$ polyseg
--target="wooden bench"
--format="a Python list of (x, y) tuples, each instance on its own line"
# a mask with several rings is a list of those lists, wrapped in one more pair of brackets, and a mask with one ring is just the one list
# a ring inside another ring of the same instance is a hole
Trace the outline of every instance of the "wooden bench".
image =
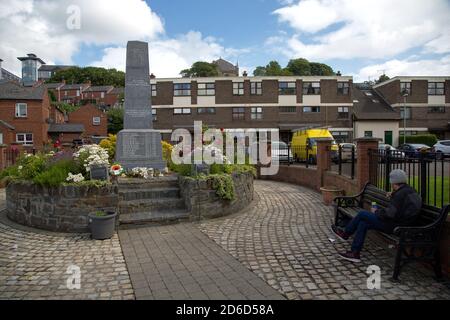
[[(424, 261), (429, 263), (433, 266), (437, 279), (442, 278), (442, 274), (440, 256), (440, 241), (444, 225), (450, 209), (450, 204), (441, 209), (424, 205), (415, 224), (410, 227), (399, 227), (394, 230), (393, 234), (388, 234), (378, 231), (378, 233), (390, 242), (393, 242), (397, 248), (394, 267), (393, 280), (397, 281), (403, 266), (409, 262), (418, 261)], [(335, 224), (338, 226), (344, 226), (349, 220), (357, 215), (359, 211), (370, 208), (372, 202), (376, 202), (380, 207), (385, 208), (389, 205), (389, 201), (386, 193), (368, 182), (365, 186), (362, 192), (355, 196), (347, 197), (338, 197), (334, 199), (335, 209)]]

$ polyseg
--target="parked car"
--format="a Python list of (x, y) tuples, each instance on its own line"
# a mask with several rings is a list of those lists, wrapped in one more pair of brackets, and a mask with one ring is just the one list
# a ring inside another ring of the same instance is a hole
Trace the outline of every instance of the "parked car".
[(391, 162), (392, 161), (399, 161), (405, 158), (405, 153), (388, 144), (380, 143), (378, 147), (381, 162), (385, 162), (386, 160), (386, 156), (389, 154)]
[(407, 157), (414, 158), (419, 158), (421, 153), (424, 152), (430, 153), (433, 149), (424, 144), (403, 144), (397, 149), (404, 153)]
[[(340, 151), (341, 157), (341, 161), (343, 162), (352, 160), (352, 149), (354, 149), (355, 151), (355, 160), (357, 156), (356, 152), (356, 145), (351, 143), (340, 143), (339, 146), (340, 149), (341, 147), (341, 153)], [(336, 158), (336, 162), (338, 161), (339, 157), (339, 150)]]
[(293, 156), (292, 151), (286, 143), (281, 141), (271, 142), (272, 159), (273, 159), (278, 156), (279, 162), (286, 162), (293, 163)]
[(439, 154), (441, 154), (445, 157), (446, 157), (450, 156), (450, 140), (440, 140), (442, 141), (438, 141), (433, 147), (433, 151)]

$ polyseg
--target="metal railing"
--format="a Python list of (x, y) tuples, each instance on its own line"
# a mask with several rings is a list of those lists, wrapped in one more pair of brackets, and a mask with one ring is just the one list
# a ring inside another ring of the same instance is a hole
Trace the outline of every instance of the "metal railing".
[(369, 150), (369, 176), (370, 182), (388, 193), (391, 189), (389, 174), (393, 169), (401, 169), (405, 171), (408, 177), (408, 184), (415, 188), (421, 196), (424, 203), (425, 204), (439, 208), (443, 207), (450, 202), (450, 159), (446, 158), (442, 153), (422, 152), (405, 153), (397, 150)]
[[(354, 179), (356, 170), (355, 171), (356, 155), (356, 145), (351, 145), (350, 147), (339, 145), (338, 151), (336, 156), (332, 156), (332, 160), (335, 165), (337, 165), (337, 173), (340, 175), (345, 175), (351, 177), (351, 179)], [(336, 168), (332, 168), (332, 170), (336, 170)]]

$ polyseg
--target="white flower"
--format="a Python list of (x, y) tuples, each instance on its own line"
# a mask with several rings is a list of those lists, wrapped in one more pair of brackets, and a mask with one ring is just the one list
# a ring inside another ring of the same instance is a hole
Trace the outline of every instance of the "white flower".
[(22, 170), (23, 168), (23, 166), (21, 164), (19, 167), (18, 165), (18, 170)]
[(83, 175), (81, 174), (74, 175), (71, 173), (69, 173), (67, 179), (66, 177), (66, 181), (70, 182), (74, 182), (76, 183), (81, 182), (85, 180)]

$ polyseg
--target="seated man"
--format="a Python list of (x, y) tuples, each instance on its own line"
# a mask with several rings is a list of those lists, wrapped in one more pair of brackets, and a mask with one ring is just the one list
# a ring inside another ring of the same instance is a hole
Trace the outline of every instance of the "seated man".
[(345, 253), (339, 253), (340, 258), (353, 262), (361, 262), (360, 253), (363, 247), (367, 231), (371, 229), (381, 231), (388, 234), (393, 233), (395, 227), (412, 225), (420, 212), (422, 204), (422, 199), (412, 187), (407, 184), (407, 174), (402, 170), (393, 170), (390, 174), (390, 181), (393, 192), (389, 194), (390, 202), (386, 209), (380, 209), (372, 208), (371, 212), (366, 211), (362, 211), (353, 219), (352, 219), (343, 231), (333, 224), (332, 229), (336, 236), (343, 240), (348, 240), (351, 235), (355, 234), (351, 250)]

